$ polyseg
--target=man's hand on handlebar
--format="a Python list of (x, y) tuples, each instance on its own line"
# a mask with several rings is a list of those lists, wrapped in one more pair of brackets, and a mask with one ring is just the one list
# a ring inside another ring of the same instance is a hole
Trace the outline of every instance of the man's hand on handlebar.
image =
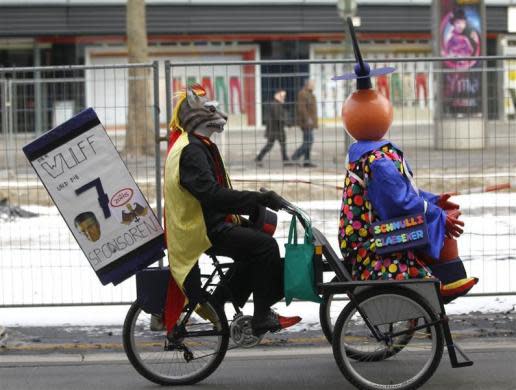
[(278, 211), (284, 207), (285, 205), (283, 198), (273, 191), (267, 191), (263, 192), (264, 191), (260, 192), (260, 203), (265, 206), (275, 211)]

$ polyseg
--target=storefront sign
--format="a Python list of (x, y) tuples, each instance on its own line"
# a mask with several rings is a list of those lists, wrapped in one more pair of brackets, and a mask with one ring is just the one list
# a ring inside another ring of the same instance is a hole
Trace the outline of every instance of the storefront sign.
[(90, 108), (43, 135), (23, 148), (25, 154), (46, 188), (85, 255), (103, 284), (112, 283), (117, 284), (163, 256), (163, 231), (158, 220), (124, 164), (93, 109)]
[[(394, 121), (410, 121), (419, 118), (430, 118), (434, 108), (434, 101), (431, 97), (434, 93), (434, 78), (433, 63), (425, 59), (432, 54), (427, 43), (410, 45), (387, 41), (383, 44), (361, 44), (362, 53), (367, 61), (381, 59), (383, 62), (370, 62), (371, 68), (393, 66), (398, 70), (391, 74), (377, 77), (372, 80), (376, 89), (391, 101), (395, 108), (394, 113)], [(315, 81), (315, 94), (318, 105), (319, 118), (326, 123), (340, 122), (342, 105), (351, 92), (355, 90), (355, 82), (338, 83), (330, 80), (336, 75), (352, 72), (352, 64), (340, 62), (342, 58), (348, 56), (342, 44), (325, 44), (316, 43), (310, 45), (310, 59), (315, 61), (310, 64), (309, 77)], [(403, 59), (419, 57), (420, 60), (407, 62)], [(399, 107), (411, 108), (405, 110)]]

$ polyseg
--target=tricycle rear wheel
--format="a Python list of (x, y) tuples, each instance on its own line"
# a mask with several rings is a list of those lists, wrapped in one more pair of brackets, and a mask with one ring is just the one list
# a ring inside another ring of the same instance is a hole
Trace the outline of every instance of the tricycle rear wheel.
[[(430, 378), (438, 367), (443, 351), (443, 336), (441, 324), (426, 300), (414, 291), (394, 286), (367, 290), (356, 296), (356, 303), (361, 309), (362, 315), (351, 301), (339, 316), (334, 328), (333, 341), (333, 350), (336, 361), (343, 375), (357, 388), (367, 390), (379, 390), (394, 389), (405, 390), (418, 388)], [(374, 325), (380, 332), (380, 339), (374, 337), (368, 325)], [(356, 351), (360, 351), (360, 355), (356, 357)], [(382, 359), (381, 354), (386, 355)]]
[[(165, 330), (152, 330), (151, 325), (151, 314), (145, 313), (136, 301), (132, 304), (125, 319), (123, 330), (123, 342), (125, 351), (131, 364), (142, 376), (155, 383), (162, 385), (187, 385), (196, 383), (208, 377), (220, 365), (227, 351), (229, 340), (229, 330), (227, 320), (223, 310), (209, 300), (204, 304), (203, 314), (205, 318), (194, 312), (174, 336), (168, 339)], [(178, 323), (179, 324), (184, 316), (184, 311)]]

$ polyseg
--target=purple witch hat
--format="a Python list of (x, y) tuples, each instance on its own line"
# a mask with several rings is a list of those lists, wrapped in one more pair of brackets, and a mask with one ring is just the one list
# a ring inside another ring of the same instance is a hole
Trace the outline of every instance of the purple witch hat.
[(347, 19), (350, 35), (352, 41), (354, 54), (357, 62), (354, 67), (354, 73), (347, 73), (343, 75), (333, 77), (332, 80), (348, 80), (357, 79), (357, 89), (372, 89), (371, 77), (388, 74), (397, 70), (393, 67), (386, 67), (371, 69), (368, 63), (363, 60), (353, 26), (352, 20), (349, 16)]

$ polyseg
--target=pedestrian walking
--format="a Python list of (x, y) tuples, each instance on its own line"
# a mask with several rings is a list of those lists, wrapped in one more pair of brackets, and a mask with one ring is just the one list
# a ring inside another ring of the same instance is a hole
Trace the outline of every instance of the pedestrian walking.
[(310, 79), (305, 82), (304, 86), (298, 94), (297, 101), (297, 118), (298, 124), (302, 131), (303, 135), (303, 141), (300, 147), (296, 150), (292, 156), (292, 160), (298, 160), (302, 155), (304, 158), (303, 167), (315, 167), (316, 165), (311, 162), (311, 150), (314, 140), (313, 131), (318, 127), (317, 104), (315, 96), (313, 92), (315, 85), (315, 81)]
[(276, 140), (279, 142), (281, 150), (282, 160), (284, 164), (288, 164), (289, 160), (286, 149), (286, 140), (285, 127), (288, 122), (288, 114), (284, 108), (284, 104), (286, 96), (286, 91), (283, 89), (279, 89), (275, 92), (273, 101), (269, 105), (269, 109), (267, 113), (265, 136), (267, 138), (267, 142), (256, 157), (255, 160), (258, 166), (262, 166), (262, 161), (264, 157), (272, 148)]

